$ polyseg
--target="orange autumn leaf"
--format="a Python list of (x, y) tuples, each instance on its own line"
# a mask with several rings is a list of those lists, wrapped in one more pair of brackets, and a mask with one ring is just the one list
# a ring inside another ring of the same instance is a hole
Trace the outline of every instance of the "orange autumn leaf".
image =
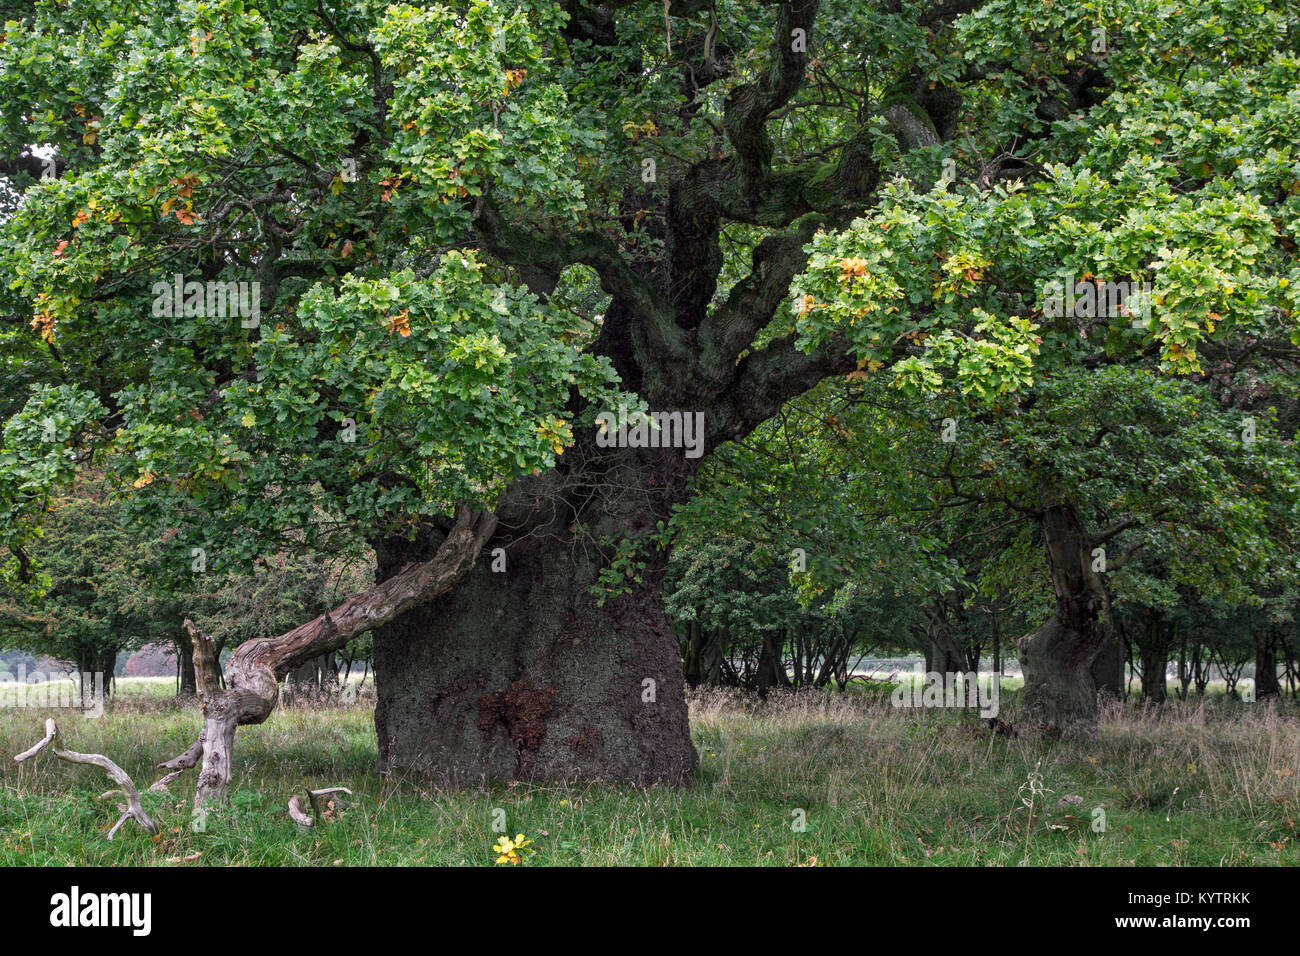
[(57, 244), (53, 253), (54, 258), (62, 258), (69, 244), (69, 240), (62, 240)]
[(404, 309), (399, 313), (388, 317), (388, 324), (387, 326), (390, 336), (395, 332), (404, 337), (409, 337), (411, 333), (409, 323), (409, 309)]
[(38, 314), (32, 319), (31, 324), (32, 328), (38, 330), (42, 338), (48, 343), (52, 343), (56, 321), (48, 312), (43, 312)]
[(186, 208), (184, 209), (176, 209), (175, 214), (178, 220), (185, 225), (191, 225), (197, 220), (192, 210)]
[(521, 85), (527, 73), (526, 69), (512, 69), (506, 71), (506, 82), (503, 88), (503, 96), (509, 94), (510, 90), (515, 88)]
[(850, 258), (843, 258), (840, 263), (841, 271), (839, 278), (839, 282), (847, 282), (856, 277), (860, 278), (865, 277), (868, 263), (865, 259), (855, 257)]

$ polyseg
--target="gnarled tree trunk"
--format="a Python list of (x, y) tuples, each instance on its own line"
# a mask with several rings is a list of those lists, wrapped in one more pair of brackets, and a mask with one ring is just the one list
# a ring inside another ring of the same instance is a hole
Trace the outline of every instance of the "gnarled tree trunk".
[(1046, 508), (1041, 520), (1057, 602), (1056, 613), (1033, 633), (1019, 640), (1019, 656), (1025, 677), (1023, 708), (1027, 721), (1050, 735), (1072, 738), (1089, 738), (1097, 734), (1097, 683), (1092, 673), (1097, 657), (1112, 638), (1108, 621), (1109, 604), (1105, 586), (1098, 573), (1092, 570), (1092, 544), (1074, 504), (1066, 502)]
[[(564, 476), (551, 475), (517, 485), (498, 509), (501, 531), (488, 545), (495, 557), (478, 565), (453, 591), (375, 632), (376, 719), (381, 769), (415, 772), (450, 786), (519, 779), (622, 780), (640, 784), (679, 782), (689, 774), (697, 760), (689, 735), (682, 662), (659, 586), (664, 556), (649, 551), (637, 554), (647, 564), (629, 591), (600, 602), (592, 590), (608, 560), (599, 543), (651, 531), (682, 492), (689, 467), (677, 449), (601, 454), (581, 444), (564, 454), (577, 465)], [(381, 553), (381, 575), (400, 555)]]

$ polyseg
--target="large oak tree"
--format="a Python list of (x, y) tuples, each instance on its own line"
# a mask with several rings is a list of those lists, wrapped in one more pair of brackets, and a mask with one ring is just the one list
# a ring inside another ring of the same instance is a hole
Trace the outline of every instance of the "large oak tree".
[[(1042, 362), (1093, 363), (1136, 351), (1176, 374), (1197, 370), (1198, 348), (1271, 355), (1292, 348), (1294, 205), (1295, 9), (1241, 0), (1174, 8), (1156, 1), (1030, 4), (975, 0), (422, 3), (221, 0), (203, 3), (78, 1), (2, 5), (0, 169), (21, 193), (0, 237), (5, 299), (3, 499), (15, 578), (51, 488), (91, 458), (117, 473), (142, 517), (170, 530), (176, 559), (230, 567), (293, 541), (315, 548), (375, 548), (380, 584), (296, 631), (239, 649), (221, 690), (207, 661), (205, 735), (174, 766), (204, 762), (201, 797), (223, 791), (235, 726), (264, 720), (275, 704), (277, 675), (365, 630), (375, 629), (380, 761), (454, 780), (555, 776), (677, 781), (692, 767), (680, 662), (659, 591), (661, 523), (687, 494), (698, 461), (679, 448), (602, 448), (594, 415), (622, 404), (705, 415), (705, 450), (744, 435), (827, 375), (882, 371), (922, 385), (951, 375), (990, 397), (1028, 384)], [(1042, 282), (1067, 273), (1156, 277), (1160, 305), (1145, 330), (1117, 322), (1105, 333), (1041, 315)], [(186, 282), (258, 283), (255, 308), (219, 314), (184, 290)], [(1086, 606), (1085, 583), (1065, 577), (1060, 607)], [(1067, 628), (1087, 644), (1087, 610)], [(164, 290), (179, 274), (185, 307)]]

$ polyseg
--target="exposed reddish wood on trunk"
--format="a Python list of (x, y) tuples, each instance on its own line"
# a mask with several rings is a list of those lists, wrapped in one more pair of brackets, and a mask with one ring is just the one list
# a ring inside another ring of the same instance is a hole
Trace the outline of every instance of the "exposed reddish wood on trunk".
[(266, 721), (278, 701), (280, 679), (304, 661), (341, 648), (358, 635), (392, 621), (405, 612), (449, 590), (471, 567), (497, 524), (493, 512), (476, 514), (464, 503), (457, 507), (455, 524), (430, 560), (411, 565), (367, 591), (348, 599), (338, 607), (280, 636), (245, 642), (234, 651), (225, 670), (225, 689), (220, 686), (220, 670), (212, 640), (188, 620), (183, 623), (194, 646), (196, 679), (204, 713), (204, 728), (199, 740), (184, 753), (159, 767), (174, 771), (190, 768), (203, 759), (195, 800), (197, 806), (222, 799), (231, 776), (231, 755), (236, 727)]

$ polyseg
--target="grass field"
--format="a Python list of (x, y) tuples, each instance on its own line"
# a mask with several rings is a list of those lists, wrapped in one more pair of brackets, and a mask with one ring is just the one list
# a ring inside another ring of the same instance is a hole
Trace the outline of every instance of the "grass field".
[[(375, 738), (369, 706), (279, 709), (265, 725), (241, 729), (236, 741), (236, 768), (230, 805), (209, 813), (200, 833), (192, 825), (193, 772), (172, 784), (172, 793), (145, 793), (145, 806), (164, 830), (155, 841), (129, 820), (111, 844), (105, 837), (118, 816), (114, 801), (96, 799), (110, 784), (100, 770), (58, 761), (47, 753), (20, 767), (11, 758), (40, 739), (47, 710), (0, 708), (0, 753), (4, 753), (0, 811), (0, 865), (493, 865), (501, 810), (509, 833), (533, 839), (524, 865), (1020, 865), (1300, 865), (1296, 828), (1300, 815), (1300, 714), (1293, 705), (1263, 705), (1214, 700), (1147, 709), (1131, 704), (1107, 709), (1096, 745), (1064, 745), (990, 735), (960, 712), (894, 710), (885, 695), (806, 695), (758, 706), (718, 693), (692, 699), (692, 727), (702, 766), (693, 784), (679, 789), (518, 784), (449, 792), (375, 772)], [(65, 748), (110, 755), (144, 789), (160, 775), (152, 766), (183, 751), (197, 731), (198, 710), (171, 700), (171, 683), (123, 681), (107, 715), (95, 721), (65, 710), (59, 720)], [(337, 822), (301, 831), (285, 812), (290, 795), (337, 784), (355, 791)], [(1014, 719), (1015, 693), (1003, 691), (1003, 715)]]

